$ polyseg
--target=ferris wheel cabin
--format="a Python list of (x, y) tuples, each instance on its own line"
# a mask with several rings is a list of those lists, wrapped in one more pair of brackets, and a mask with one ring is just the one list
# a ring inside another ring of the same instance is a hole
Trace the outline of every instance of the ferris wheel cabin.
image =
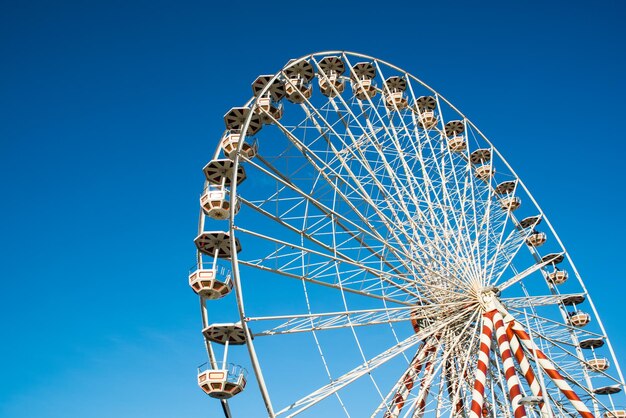
[(352, 67), (351, 84), (352, 91), (357, 99), (363, 101), (374, 97), (377, 93), (377, 89), (373, 82), (373, 80), (376, 75), (376, 71), (373, 64), (368, 62), (361, 62), (356, 64)]
[[(211, 218), (217, 220), (224, 220), (228, 218), (230, 209), (230, 201), (225, 189), (223, 187), (209, 184), (200, 198), (200, 204), (204, 213)], [(235, 214), (239, 212), (240, 206), (239, 198), (238, 200), (236, 197), (234, 210)]]
[(420, 96), (416, 101), (416, 107), (418, 114), (418, 122), (419, 126), (426, 130), (432, 129), (437, 125), (438, 121), (434, 111), (436, 107), (436, 101), (434, 97), (430, 96)]
[(467, 144), (463, 134), (465, 130), (465, 126), (463, 122), (459, 120), (453, 120), (445, 124), (444, 129), (444, 133), (448, 141), (448, 146), (451, 151), (457, 153), (461, 153), (465, 151), (467, 147)]
[(213, 398), (220, 399), (229, 399), (243, 391), (247, 382), (245, 369), (239, 366), (233, 364), (215, 365), (215, 368), (208, 363), (199, 367), (197, 379), (199, 387), (208, 395)]
[(334, 56), (326, 56), (318, 64), (320, 70), (318, 74), (319, 78), (318, 84), (322, 94), (328, 97), (335, 97), (343, 92), (345, 88), (345, 84), (341, 77), (345, 71), (345, 67), (343, 62), (340, 57)]
[(401, 77), (394, 76), (389, 78), (383, 83), (385, 84), (384, 93), (386, 107), (391, 111), (397, 110), (401, 110), (407, 107), (408, 101), (404, 95), (407, 85), (406, 80)]
[(214, 300), (222, 298), (231, 292), (233, 287), (233, 283), (230, 273), (226, 273), (215, 267), (214, 268), (206, 269), (200, 268), (193, 271), (189, 276), (189, 284), (196, 294), (210, 300)]
[(556, 285), (560, 285), (566, 282), (568, 278), (568, 272), (565, 270), (559, 270), (555, 268), (552, 272), (548, 273), (547, 278), (547, 280)]
[[(241, 139), (241, 134), (240, 130), (234, 129), (226, 132), (222, 138), (221, 142), (221, 146), (225, 156), (233, 161)], [(252, 159), (256, 155), (257, 151), (257, 147), (256, 143), (252, 145), (244, 142), (242, 146), (241, 153), (245, 158)]]
[(286, 68), (284, 72), (286, 78), (285, 87), (286, 96), (287, 100), (293, 103), (300, 104), (311, 98), (312, 94), (312, 88), (310, 84), (311, 81), (314, 77), (314, 69), (310, 62), (306, 60), (302, 60), (294, 63)]
[(545, 243), (547, 239), (547, 235), (543, 232), (533, 231), (526, 239), (526, 244), (533, 247), (538, 247), (544, 244)]

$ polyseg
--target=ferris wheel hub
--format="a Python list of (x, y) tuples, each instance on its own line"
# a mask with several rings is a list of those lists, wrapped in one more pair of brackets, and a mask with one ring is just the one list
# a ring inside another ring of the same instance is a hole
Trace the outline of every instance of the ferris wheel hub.
[(485, 312), (489, 312), (495, 310), (501, 310), (502, 306), (497, 297), (500, 295), (500, 290), (495, 286), (488, 286), (483, 288), (478, 292), (479, 297), (479, 302), (481, 306)]

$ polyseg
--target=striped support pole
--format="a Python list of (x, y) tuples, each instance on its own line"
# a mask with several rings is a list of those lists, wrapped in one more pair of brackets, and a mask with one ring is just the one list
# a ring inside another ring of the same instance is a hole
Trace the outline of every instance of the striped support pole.
[(397, 418), (405, 404), (408, 397), (420, 373), (431, 346), (429, 343), (421, 346), (411, 363), (408, 370), (405, 373), (398, 384), (398, 388), (394, 396), (390, 405), (384, 415), (384, 418)]
[(512, 321), (512, 328), (516, 335), (524, 346), (537, 358), (539, 364), (567, 399), (571, 402), (574, 407), (583, 418), (594, 418), (594, 416), (585, 404), (580, 399), (567, 382), (556, 369), (552, 362), (548, 358), (531, 340), (530, 337), (519, 323), (515, 321)]
[(472, 400), (469, 418), (481, 418), (484, 400), (484, 396), (486, 381), (486, 377), (489, 361), (489, 356), (491, 343), (493, 332), (493, 316), (495, 311), (491, 311), (484, 314), (482, 318), (482, 327), (480, 339), (480, 344), (477, 363), (474, 386), (472, 394)]
[(520, 369), (529, 385), (532, 393), (536, 396), (543, 396), (542, 394), (541, 387), (531, 366), (514, 332), (512, 323), (510, 323), (506, 328), (506, 333), (510, 343), (510, 347), (520, 367)]
[[(434, 363), (433, 358), (426, 363), (424, 369), (424, 373), (421, 380), (420, 388), (418, 398), (417, 407), (413, 415), (413, 418), (422, 418), (425, 411), (426, 406), (426, 402), (430, 388), (430, 382), (431, 376), (433, 372), (434, 367)], [(426, 355), (429, 356), (435, 352), (436, 348), (434, 345), (429, 347), (429, 353)]]
[(510, 346), (506, 333), (505, 327), (502, 315), (497, 310), (494, 314), (494, 324), (500, 355), (502, 359), (506, 381), (513, 411), (515, 418), (525, 418), (526, 416), (525, 406), (520, 403), (522, 396), (519, 380), (517, 376)]
[[(509, 339), (511, 349), (530, 388), (532, 393), (534, 396), (543, 397), (543, 394), (540, 383), (535, 374), (518, 339), (513, 330), (513, 324), (509, 323), (506, 327), (506, 332)], [(542, 415), (543, 416), (550, 416), (547, 404), (543, 401), (539, 403)]]

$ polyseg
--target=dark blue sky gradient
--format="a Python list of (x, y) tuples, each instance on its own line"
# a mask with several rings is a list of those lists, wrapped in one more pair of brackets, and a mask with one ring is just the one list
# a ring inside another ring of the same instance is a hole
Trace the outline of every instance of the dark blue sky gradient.
[(217, 410), (195, 385), (195, 367), (203, 357), (197, 301), (186, 282), (187, 269), (192, 263), (203, 165), (209, 160), (223, 128), (222, 115), (231, 107), (244, 103), (251, 94), (250, 83), (260, 74), (276, 72), (290, 59), (313, 51), (345, 49), (375, 56), (407, 69), (447, 97), (487, 135), (523, 179), (557, 229), (582, 274), (622, 362), (626, 363), (626, 333), (623, 325), (626, 269), (624, 262), (624, 119), (626, 7), (621, 1), (515, 2), (224, 2), (154, 1), (5, 2), (0, 17), (0, 177), (2, 184), (0, 251), (2, 266), (0, 370), (0, 417), (22, 418), (179, 417), (217, 416)]

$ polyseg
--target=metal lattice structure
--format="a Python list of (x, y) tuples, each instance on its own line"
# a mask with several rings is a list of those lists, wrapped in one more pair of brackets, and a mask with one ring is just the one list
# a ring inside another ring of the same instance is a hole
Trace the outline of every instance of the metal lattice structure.
[[(228, 399), (253, 391), (265, 406), (257, 416), (402, 417), (625, 417), (624, 380), (609, 340), (582, 279), (551, 224), (521, 180), (488, 139), (446, 99), (412, 75), (388, 63), (362, 54), (334, 51), (309, 55), (292, 61), (276, 74), (260, 76), (252, 85), (254, 95), (244, 106), (232, 108), (224, 117), (226, 130), (204, 172), (206, 176), (197, 239), (197, 263), (190, 275), (190, 284), (200, 298), (208, 361), (198, 373), (198, 383), (207, 394), (220, 400), (225, 417), (233, 416)], [(229, 365), (234, 357), (251, 369), (250, 378), (241, 366)]]

